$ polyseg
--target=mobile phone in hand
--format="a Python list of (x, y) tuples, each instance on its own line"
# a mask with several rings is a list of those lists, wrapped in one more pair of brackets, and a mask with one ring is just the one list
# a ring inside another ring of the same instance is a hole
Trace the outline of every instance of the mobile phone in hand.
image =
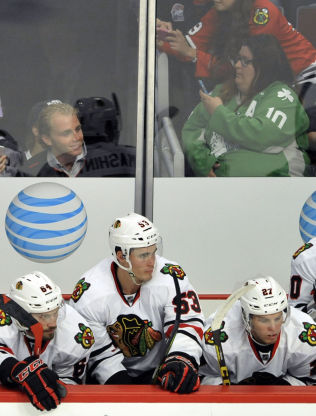
[(158, 40), (163, 41), (165, 41), (167, 36), (170, 34), (170, 31), (166, 30), (167, 29), (158, 28), (157, 31), (156, 30)]
[(198, 81), (201, 89), (204, 93), (208, 94), (208, 92), (203, 81), (199, 79)]
[(5, 147), (0, 145), (0, 156), (6, 155), (5, 154)]

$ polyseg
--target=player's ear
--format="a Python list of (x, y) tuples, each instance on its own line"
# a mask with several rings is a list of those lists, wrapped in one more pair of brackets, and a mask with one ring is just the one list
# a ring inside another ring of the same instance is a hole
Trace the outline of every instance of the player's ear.
[(116, 253), (117, 258), (120, 263), (123, 263), (125, 260), (125, 256), (124, 256), (122, 251), (120, 250), (119, 249)]
[(31, 129), (34, 136), (38, 136), (39, 134), (38, 128), (34, 126), (33, 125), (32, 129)]
[(45, 145), (50, 147), (51, 145), (52, 147), (52, 142), (50, 138), (48, 136), (44, 135), (40, 137), (42, 138), (41, 139)]

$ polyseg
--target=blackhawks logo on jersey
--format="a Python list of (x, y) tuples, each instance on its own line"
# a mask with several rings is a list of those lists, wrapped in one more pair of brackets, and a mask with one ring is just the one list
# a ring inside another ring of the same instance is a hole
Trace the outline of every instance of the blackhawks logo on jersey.
[(314, 245), (310, 243), (307, 243), (302, 246), (294, 253), (292, 257), (294, 258), (292, 259), (295, 259), (304, 251), (312, 247)]
[(90, 285), (90, 283), (85, 282), (85, 278), (81, 278), (76, 285), (71, 297), (74, 302), (76, 303), (81, 297), (84, 292), (85, 291), (89, 289)]
[(152, 328), (152, 323), (147, 320), (143, 320), (134, 314), (130, 314), (126, 315), (119, 315), (115, 323), (107, 326), (107, 331), (115, 345), (121, 350), (125, 357), (130, 357), (143, 356), (154, 347), (154, 345), (162, 339), (162, 336), (160, 332)]
[[(210, 326), (204, 334), (205, 343), (207, 344), (214, 345), (213, 334), (212, 328)], [(228, 337), (227, 333), (224, 331), (221, 330), (225, 327), (225, 322), (223, 321), (220, 328), (220, 340), (222, 343), (226, 341), (227, 341)]]
[(304, 327), (306, 331), (304, 331), (299, 335), (299, 339), (303, 342), (307, 342), (308, 344), (312, 346), (316, 346), (316, 325), (307, 322), (303, 322)]
[(81, 332), (77, 333), (74, 338), (77, 343), (82, 345), (84, 349), (89, 349), (94, 343), (95, 342), (93, 333), (91, 329), (82, 323), (79, 323), (78, 325)]
[(8, 325), (8, 326), (12, 324), (12, 320), (9, 314), (8, 316), (1, 308), (0, 311), (0, 326), (3, 326)]
[(186, 275), (181, 266), (172, 264), (165, 264), (165, 266), (159, 271), (163, 274), (169, 274), (173, 277), (177, 277), (178, 279), (183, 280)]
[(269, 19), (269, 13), (268, 9), (264, 8), (257, 8), (255, 11), (254, 17), (253, 20), (254, 23), (260, 25), (264, 25), (268, 23)]

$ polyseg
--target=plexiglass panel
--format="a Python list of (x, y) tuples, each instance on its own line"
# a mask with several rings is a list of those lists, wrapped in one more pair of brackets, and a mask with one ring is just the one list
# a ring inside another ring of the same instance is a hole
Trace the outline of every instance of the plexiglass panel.
[(158, 0), (156, 30), (157, 54), (156, 103), (155, 176), (243, 177), (272, 176), (315, 176), (315, 160), (316, 48), (314, 17), (316, 8), (312, 1), (252, 0), (184, 0), (180, 1)]
[[(2, 60), (0, 71), (0, 91), (1, 103), (0, 126), (2, 139), (0, 143), (11, 150), (2, 150), (10, 160), (10, 165), (2, 175), (11, 176), (16, 174), (14, 167), (20, 168), (18, 163), (19, 155), (15, 151), (21, 151), (23, 165), (22, 170), (25, 174), (47, 176), (135, 176), (136, 119), (137, 108), (138, 28), (139, 2), (122, 0), (28, 0), (3, 0), (0, 5), (0, 29)], [(79, 114), (74, 116), (69, 108), (62, 108), (53, 100), (59, 100), (77, 108)], [(51, 151), (51, 158), (46, 158), (47, 149)], [(48, 113), (40, 119), (39, 114), (44, 111)], [(39, 172), (45, 162), (46, 170)], [(82, 143), (83, 136), (86, 146)]]

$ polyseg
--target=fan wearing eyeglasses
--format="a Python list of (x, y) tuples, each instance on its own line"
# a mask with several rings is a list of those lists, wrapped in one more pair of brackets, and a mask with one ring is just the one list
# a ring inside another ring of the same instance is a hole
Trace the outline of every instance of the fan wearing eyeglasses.
[(308, 117), (297, 96), (290, 87), (293, 77), (288, 61), (282, 48), (274, 36), (264, 34), (246, 38), (243, 42), (238, 55), (231, 58), (234, 68), (234, 76), (224, 84), (218, 85), (210, 95), (200, 91), (201, 102), (193, 111), (182, 130), (182, 140), (185, 153), (196, 176), (303, 176), (308, 174), (309, 159), (305, 151), (309, 145), (306, 133), (309, 124)]

